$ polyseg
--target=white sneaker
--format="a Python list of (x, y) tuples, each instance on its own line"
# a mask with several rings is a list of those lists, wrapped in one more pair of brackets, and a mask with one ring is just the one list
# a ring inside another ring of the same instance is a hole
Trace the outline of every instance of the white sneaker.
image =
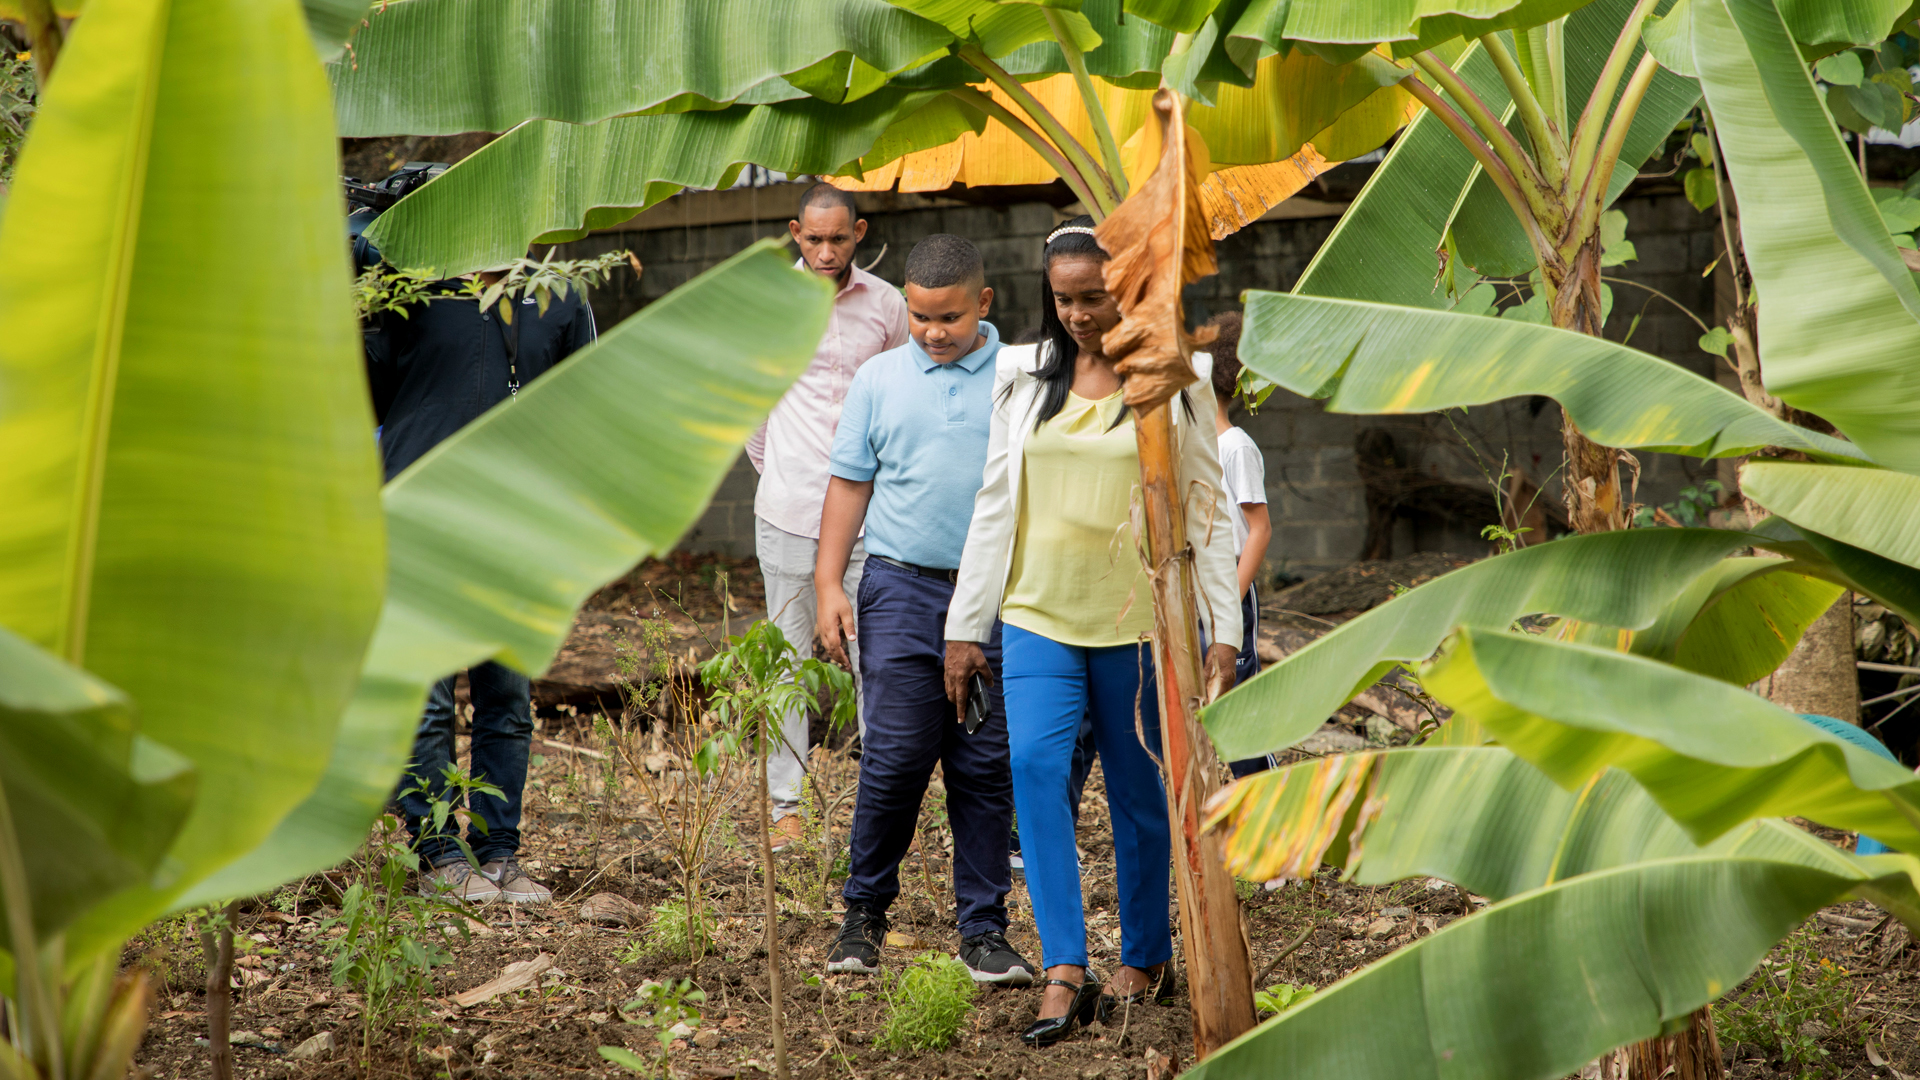
[(481, 873), (476, 873), (468, 862), (462, 859), (435, 867), (421, 877), (419, 893), (424, 897), (456, 900), (471, 904), (483, 904), (497, 899), (502, 895), (501, 890), (493, 880)]
[(524, 874), (516, 857), (510, 856), (484, 864), (479, 873), (496, 886), (496, 895), (511, 904), (542, 904), (552, 901), (552, 891)]

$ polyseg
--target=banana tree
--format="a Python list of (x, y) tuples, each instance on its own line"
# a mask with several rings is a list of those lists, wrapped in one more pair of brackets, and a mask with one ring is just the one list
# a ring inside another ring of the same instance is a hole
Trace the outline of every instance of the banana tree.
[[(299, 5), (289, 0), (93, 0), (63, 42), (0, 229), (0, 446), (6, 449), (0, 598), (0, 991), (12, 1002), (0, 1078), (121, 1076), (145, 1023), (147, 989), (137, 974), (115, 980), (119, 944), (149, 919), (216, 900), (254, 894), (333, 864), (359, 844), (403, 770), (426, 687), (448, 671), (492, 656), (537, 672), (555, 653), (574, 605), (644, 555), (669, 548), (711, 495), (746, 435), (810, 357), (827, 318), (827, 291), (764, 244), (678, 290), (417, 464), (383, 492), (351, 304), (329, 93)], [(208, 176), (196, 149), (208, 137), (261, 150), (264, 165)], [(557, 433), (596, 432), (590, 445)]]
[[(1759, 455), (1742, 468), (1743, 492), (1774, 515), (1747, 531), (1639, 529), (1580, 537), (1506, 554), (1419, 588), (1327, 635), (1215, 704), (1204, 717), (1223, 753), (1236, 756), (1296, 741), (1334, 706), (1399, 664), (1418, 668), (1424, 688), (1455, 710), (1439, 741), (1467, 748), (1487, 742), (1597, 806), (1620, 807), (1620, 769), (1688, 840), (1718, 854), (1627, 849), (1544, 878), (1488, 877), (1493, 861), (1519, 858), (1520, 841), (1438, 836), (1433, 798), (1458, 799), (1459, 781), (1437, 766), (1397, 768), (1377, 759), (1322, 763), (1321, 790), (1347, 792), (1343, 805), (1307, 791), (1304, 772), (1241, 785), (1216, 817), (1251, 872), (1281, 857), (1296, 874), (1327, 858), (1366, 880), (1432, 872), (1509, 899), (1316, 997), (1426, 1015), (1426, 1028), (1358, 1064), (1326, 1024), (1345, 1012), (1339, 1004), (1291, 1011), (1206, 1062), (1202, 1072), (1241, 1075), (1281, 1054), (1308, 1075), (1400, 1075), (1447, 1066), (1507, 1077), (1560, 1075), (1613, 1045), (1689, 1028), (1688, 1016), (1742, 979), (1768, 947), (1815, 907), (1847, 895), (1867, 896), (1912, 923), (1920, 789), (1910, 772), (1823, 733), (1744, 690), (1744, 683), (1780, 662), (1812, 619), (1844, 588), (1920, 614), (1920, 547), (1912, 540), (1920, 481), (1920, 377), (1911, 370), (1920, 295), (1813, 85), (1788, 4), (1768, 0), (1688, 0), (1659, 23), (1657, 58), (1699, 79), (1719, 132), (1721, 157), (1743, 210), (1740, 229), (1756, 285), (1767, 392), (1832, 420), (1845, 441), (1817, 435), (1671, 364), (1561, 329), (1381, 302), (1251, 293), (1242, 357), (1265, 376), (1349, 412), (1397, 412), (1475, 404), (1530, 391), (1554, 396), (1581, 430), (1603, 445), (1715, 457)], [(1791, 815), (1872, 835), (1906, 854), (1837, 863), (1812, 878), (1715, 847), (1760, 818)], [(1500, 963), (1495, 922), (1518, 932), (1548, 911), (1564, 929), (1529, 954), (1522, 997), (1488, 979), (1469, 987), (1450, 973)], [(1896, 11), (1885, 5), (1853, 26), (1821, 26), (1810, 40), (1885, 31)], [(1555, 986), (1577, 971), (1585, 981), (1578, 1009), (1555, 1009)], [(1559, 616), (1544, 634), (1515, 633), (1518, 616)], [(1714, 1064), (1694, 1055), (1678, 1075), (1717, 1075)], [(1483, 847), (1471, 860), (1445, 864), (1460, 843)], [(1429, 764), (1454, 751), (1433, 747), (1406, 752)], [(1684, 959), (1669, 944), (1674, 927), (1688, 934)], [(1419, 857), (1375, 859), (1381, 844)], [(1323, 286), (1344, 271), (1328, 263), (1318, 269)], [(1367, 222), (1371, 189), (1349, 221)], [(1390, 161), (1374, 184), (1394, 184)], [(1344, 850), (1321, 835), (1352, 837)]]

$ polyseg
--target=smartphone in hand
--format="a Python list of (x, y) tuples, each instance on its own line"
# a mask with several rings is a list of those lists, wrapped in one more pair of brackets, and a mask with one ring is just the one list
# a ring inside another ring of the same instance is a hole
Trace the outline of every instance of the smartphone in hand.
[(970, 735), (975, 733), (991, 712), (987, 681), (984, 675), (976, 671), (969, 680), (965, 719), (965, 732)]

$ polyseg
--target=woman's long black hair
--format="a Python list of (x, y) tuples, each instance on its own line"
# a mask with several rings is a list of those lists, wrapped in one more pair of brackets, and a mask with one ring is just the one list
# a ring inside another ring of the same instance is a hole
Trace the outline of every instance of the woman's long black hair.
[(1056, 416), (1065, 405), (1074, 377), (1079, 346), (1057, 313), (1049, 273), (1051, 263), (1056, 257), (1081, 256), (1106, 261), (1109, 257), (1090, 232), (1062, 231), (1077, 228), (1092, 229), (1095, 223), (1091, 216), (1082, 215), (1056, 226), (1044, 248), (1040, 286), (1042, 294), (1041, 321), (1043, 361), (1033, 374), (1043, 387), (1035, 430)]

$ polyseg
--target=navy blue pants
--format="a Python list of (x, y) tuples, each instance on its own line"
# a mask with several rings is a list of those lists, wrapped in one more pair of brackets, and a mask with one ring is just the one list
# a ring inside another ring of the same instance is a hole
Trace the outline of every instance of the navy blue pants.
[(920, 806), (934, 763), (942, 764), (954, 850), (953, 872), (957, 923), (962, 937), (1006, 928), (1011, 875), (1006, 842), (1014, 810), (1005, 710), (1000, 677), (1000, 625), (983, 647), (994, 675), (990, 715), (971, 736), (958, 721), (944, 686), (945, 623), (954, 585), (871, 557), (858, 588), (857, 618), (866, 728), (850, 847), (850, 873), (842, 892), (846, 902), (884, 911), (899, 893), (898, 866), (914, 839)]
[[(1236, 658), (1236, 687), (1257, 675), (1260, 669), (1257, 650), (1258, 616), (1257, 586), (1249, 588), (1242, 598), (1243, 631), (1240, 650)], [(1236, 778), (1252, 775), (1274, 767), (1274, 758), (1270, 755), (1228, 762), (1230, 773)]]
[[(475, 794), (468, 809), (484, 827), (470, 821), (466, 842), (482, 864), (518, 853), (522, 799), (528, 766), (531, 736), (530, 683), (528, 677), (495, 662), (486, 662), (467, 671), (473, 711), (470, 776), (500, 788), (506, 799)], [(431, 802), (445, 796), (444, 767), (455, 760), (455, 677), (449, 676), (432, 687), (414, 743), (413, 761), (401, 783), (403, 791), (415, 787), (415, 777), (426, 784), (428, 792), (410, 791), (400, 798), (402, 812), (424, 861), (435, 867), (464, 858), (451, 835), (431, 831)]]

